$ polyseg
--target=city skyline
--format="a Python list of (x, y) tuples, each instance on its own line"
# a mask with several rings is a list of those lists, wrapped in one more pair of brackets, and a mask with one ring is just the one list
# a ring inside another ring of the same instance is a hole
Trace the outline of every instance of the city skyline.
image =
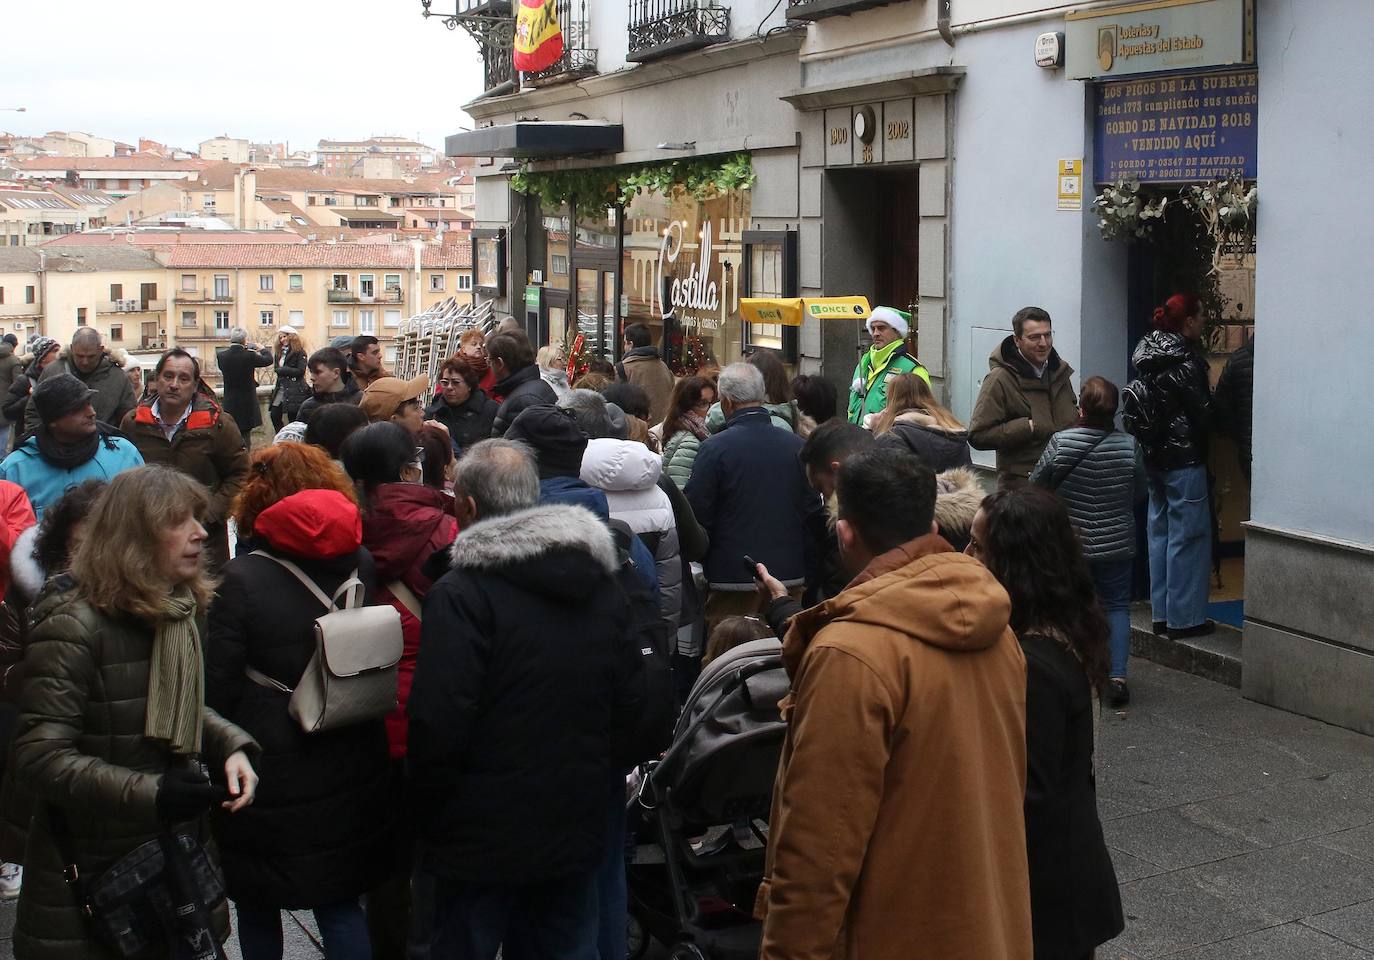
[[(142, 137), (193, 151), (204, 140), (223, 135), (259, 142), (288, 142), (293, 150), (313, 150), (321, 139), (363, 140), (373, 136), (405, 136), (442, 150), (444, 137), (471, 123), (459, 106), (481, 92), (481, 60), (474, 42), (461, 31), (447, 31), (437, 19), (424, 20), (418, 2), (338, 0), (323, 17), (318, 7), (247, 0), (233, 7), (201, 12), (163, 0), (141, 0), (136, 39), (111, 6), (77, 0), (60, 8), (30, 3), (11, 13), (11, 37), (62, 35), (62, 43), (14, 43), (7, 58), (7, 77), (0, 90), (0, 130), (31, 137), (58, 130), (77, 130), (134, 144)], [(394, 69), (379, 61), (355, 68), (347, 60), (367, 48), (380, 54), (379, 38), (396, 54)], [(236, 49), (248, 60), (227, 60), (223, 71), (215, 70), (216, 58)], [(292, 37), (309, 39), (308, 52), (291, 46)], [(145, 55), (129, 63), (133, 38)], [(69, 29), (74, 18), (84, 25), (79, 33)], [(65, 62), (55, 69), (56, 50)]]

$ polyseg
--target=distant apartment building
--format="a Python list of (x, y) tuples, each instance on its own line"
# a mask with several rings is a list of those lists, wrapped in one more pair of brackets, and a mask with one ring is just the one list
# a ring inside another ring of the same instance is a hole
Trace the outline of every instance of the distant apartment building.
[(225, 135), (201, 141), (198, 148), (201, 159), (208, 161), (227, 162), (239, 164), (250, 162), (250, 143), (247, 139), (232, 138)]
[(291, 245), (263, 244), (194, 244), (162, 248), (157, 255), (173, 284), (171, 292), (175, 341), (207, 358), (226, 341), (229, 330), (238, 325), (249, 331), (251, 340), (268, 341), (285, 324), (296, 328), (311, 349), (326, 345), (333, 336), (371, 334), (386, 344), (395, 336), (404, 319), (450, 297), (472, 302), (471, 245), (438, 246), (428, 243), (315, 243)]
[(41, 146), (47, 153), (58, 156), (92, 158), (111, 158), (117, 155), (117, 141), (78, 131), (50, 131), (40, 139)]
[(105, 226), (104, 212), (113, 199), (101, 193), (63, 186), (35, 186), (31, 188), (0, 188), (0, 247), (37, 246), (53, 238), (76, 233), (86, 229)]
[(280, 164), (288, 158), (290, 146), (286, 143), (250, 143), (248, 153), (247, 162), (251, 164)]
[(405, 319), (451, 297), (464, 304), (472, 301), (471, 245), (416, 243), (179, 243), (150, 247), (122, 242), (42, 248), (0, 248), (0, 334), (14, 332), (22, 341), (37, 331), (66, 343), (79, 326), (97, 329), (110, 347), (152, 353), (177, 344), (201, 358), (206, 377), (216, 383), (215, 351), (227, 345), (230, 329), (242, 326), (256, 342), (269, 342), (281, 326), (295, 326), (311, 350), (327, 344), (334, 336), (372, 334), (382, 341), (388, 358), (395, 357), (390, 342)]
[[(439, 151), (412, 140), (398, 137), (373, 137), (362, 141), (320, 140), (317, 149), (317, 162), (324, 174), (343, 177), (376, 176), (379, 166), (388, 163), (391, 176), (413, 172), (421, 167), (433, 164), (439, 155)], [(371, 158), (372, 172), (368, 172), (367, 158)]]
[(0, 334), (15, 333), (22, 341), (35, 332), (54, 337), (65, 344), (79, 326), (97, 329), (110, 346), (131, 349), (156, 348), (166, 319), (166, 269), (149, 251), (121, 244), (59, 251), (32, 247), (0, 248)]
[(151, 154), (134, 154), (129, 156), (96, 157), (48, 156), (11, 160), (11, 164), (25, 179), (59, 181), (90, 190), (99, 190), (118, 198), (129, 196), (154, 184), (197, 177), (206, 164), (199, 160), (177, 160)]

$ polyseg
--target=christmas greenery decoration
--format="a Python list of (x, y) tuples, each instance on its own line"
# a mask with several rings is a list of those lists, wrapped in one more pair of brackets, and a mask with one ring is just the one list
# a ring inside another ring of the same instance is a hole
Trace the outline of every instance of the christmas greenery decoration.
[(577, 216), (599, 217), (609, 205), (628, 205), (640, 192), (651, 191), (667, 197), (680, 193), (699, 200), (753, 186), (756, 176), (748, 152), (611, 167), (533, 171), (526, 165), (511, 178), (511, 187), (519, 193), (536, 195), (546, 208), (556, 209), (569, 202), (575, 202)]
[(1092, 208), (1099, 218), (1098, 226), (1105, 240), (1123, 239), (1129, 242), (1148, 238), (1154, 226), (1164, 217), (1168, 202), (1168, 197), (1151, 197), (1137, 180), (1122, 180), (1111, 186), (1106, 187), (1093, 201)]

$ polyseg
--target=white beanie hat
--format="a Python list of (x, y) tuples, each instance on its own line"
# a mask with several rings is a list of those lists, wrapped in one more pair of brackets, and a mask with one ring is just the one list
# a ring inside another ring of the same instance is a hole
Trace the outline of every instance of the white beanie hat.
[(902, 338), (906, 337), (910, 330), (910, 314), (885, 306), (879, 306), (874, 308), (866, 322), (867, 331), (872, 335), (874, 322), (884, 322), (897, 331)]
[(285, 334), (294, 335), (298, 333), (292, 325), (284, 325), (278, 329), (278, 335)]

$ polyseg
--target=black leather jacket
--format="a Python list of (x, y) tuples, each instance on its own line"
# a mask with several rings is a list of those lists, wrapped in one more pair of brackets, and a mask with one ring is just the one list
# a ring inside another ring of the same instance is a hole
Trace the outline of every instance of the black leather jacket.
[(1212, 415), (1212, 405), (1207, 363), (1200, 350), (1179, 334), (1157, 330), (1144, 335), (1131, 357), (1139, 378), (1151, 395), (1149, 406), (1159, 421), (1138, 434), (1148, 467), (1161, 470), (1172, 470), (1206, 463)]

